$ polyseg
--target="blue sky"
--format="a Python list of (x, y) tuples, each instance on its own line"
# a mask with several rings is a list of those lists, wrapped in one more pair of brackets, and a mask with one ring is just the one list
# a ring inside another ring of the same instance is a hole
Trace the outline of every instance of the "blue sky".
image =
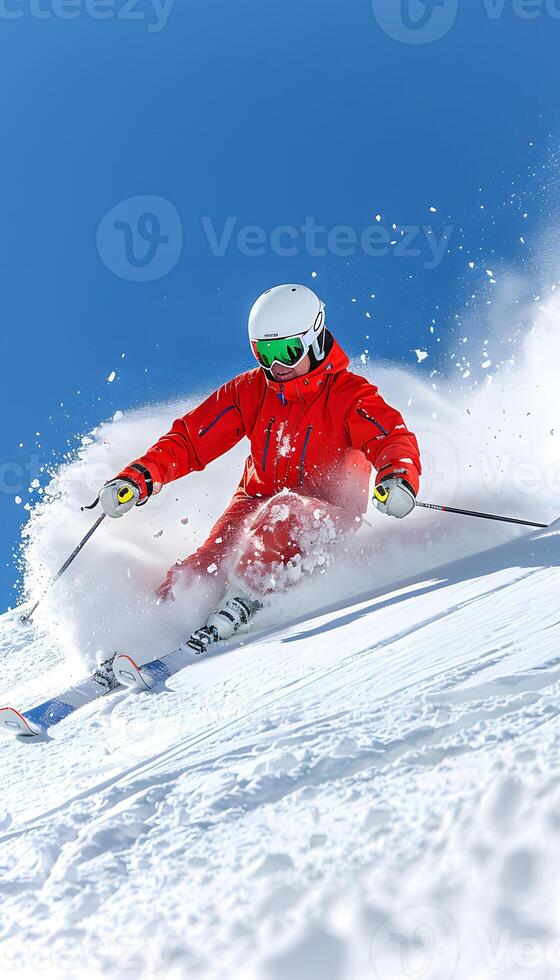
[[(205, 387), (251, 365), (245, 334), (247, 312), (259, 291), (282, 280), (314, 283), (328, 305), (330, 326), (348, 350), (415, 364), (414, 348), (430, 344), (428, 326), (434, 317), (444, 332), (469, 289), (468, 258), (521, 264), (527, 260), (519, 235), (536, 236), (542, 217), (537, 174), (558, 130), (560, 3), (544, 0), (541, 9), (497, 0), (446, 1), (432, 12), (421, 0), (403, 0), (402, 10), (437, 34), (444, 16), (450, 28), (438, 39), (422, 44), (421, 32), (398, 26), (399, 0), (238, 0), (175, 0), (129, 3), (113, 0), (4, 0), (0, 14), (0, 59), (3, 89), (1, 174), (3, 191), (2, 242), (3, 419), (0, 442), (0, 606), (14, 602), (12, 551), (19, 537), (29, 482), (97, 422), (120, 409)], [(370, 225), (397, 241), (406, 227), (417, 255), (367, 254), (332, 230), (345, 225), (359, 238)], [(301, 234), (279, 240), (295, 254), (280, 254), (270, 237), (281, 226), (300, 228), (306, 219), (332, 232), (328, 248), (319, 234), (320, 255), (311, 254)], [(439, 241), (446, 225), (452, 229), (448, 248), (435, 261), (426, 234)], [(229, 218), (236, 231), (218, 255), (207, 229), (220, 236)], [(248, 225), (262, 245), (241, 244)], [(430, 356), (430, 370), (444, 357), (444, 344)]]

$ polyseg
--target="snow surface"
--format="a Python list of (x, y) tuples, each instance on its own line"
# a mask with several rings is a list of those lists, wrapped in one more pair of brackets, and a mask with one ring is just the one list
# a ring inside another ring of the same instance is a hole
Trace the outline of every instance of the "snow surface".
[[(0, 967), (11, 975), (72, 976), (228, 977), (345, 980), (352, 978), (549, 978), (560, 970), (560, 650), (560, 521), (552, 527), (414, 579), (252, 637), (202, 660), (195, 658), (160, 691), (137, 695), (115, 694), (57, 726), (48, 743), (1, 739), (4, 808), (0, 820)], [(61, 655), (7, 614), (0, 621), (0, 680), (6, 700), (23, 704), (58, 689)], [(37, 663), (55, 663), (47, 675), (35, 676)]]
[[(155, 693), (115, 694), (57, 725), (48, 742), (0, 739), (3, 808), (0, 812), (0, 971), (8, 976), (82, 977), (246, 978), (256, 980), (486, 980), (557, 976), (560, 969), (560, 616), (559, 608), (560, 524), (529, 534), (509, 526), (419, 510), (401, 523), (372, 511), (350, 550), (263, 610), (256, 630), (203, 660), (185, 654), (185, 668)], [(236, 486), (247, 446), (243, 443), (204, 472), (170, 488), (119, 522), (105, 521), (24, 630), (13, 611), (0, 618), (0, 688), (3, 702), (25, 709), (85, 675), (97, 656), (119, 648), (143, 661), (174, 648), (209, 613), (217, 593), (212, 570), (196, 594), (179, 594), (176, 603), (157, 606), (152, 594), (170, 565), (200, 544)], [(560, 354), (560, 297), (527, 312), (530, 328), (513, 356), (503, 357), (505, 335), (489, 331), (482, 350), (493, 362), (485, 381), (461, 388), (394, 367), (360, 365), (419, 435), (424, 461), (422, 499), (548, 522), (560, 514), (560, 404), (556, 377)], [(176, 404), (119, 413), (83, 439), (80, 451), (54, 474), (27, 526), (25, 585), (33, 601), (96, 517), (79, 511), (105, 481), (164, 432), (172, 418), (200, 399), (193, 396)]]

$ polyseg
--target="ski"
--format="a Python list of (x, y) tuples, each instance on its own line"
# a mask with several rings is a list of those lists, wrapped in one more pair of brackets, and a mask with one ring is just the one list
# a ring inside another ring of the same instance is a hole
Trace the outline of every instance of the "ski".
[(113, 669), (115, 678), (121, 686), (130, 690), (143, 691), (153, 689), (158, 683), (163, 683), (176, 672), (189, 664), (185, 661), (184, 652), (180, 648), (161, 658), (150, 661), (140, 666), (131, 656), (123, 654), (117, 654), (113, 662)]
[(165, 664), (164, 659), (151, 661), (140, 667), (130, 655), (121, 654), (116, 656), (113, 665), (115, 677), (120, 684), (128, 689), (141, 691), (153, 688), (157, 683), (165, 681), (174, 672)]
[(115, 691), (125, 692), (130, 690), (143, 691), (150, 690), (158, 684), (163, 683), (176, 672), (189, 664), (183, 649), (179, 648), (159, 659), (155, 659), (139, 666), (133, 658), (124, 654), (117, 654), (113, 661), (114, 683), (106, 683), (106, 675), (99, 681), (94, 674), (63, 692), (28, 710), (22, 711), (11, 706), (0, 708), (0, 732), (21, 737), (26, 739), (44, 737), (50, 729), (81, 708)]
[(44, 734), (44, 730), (32, 724), (26, 716), (15, 709), (10, 707), (0, 708), (0, 729), (10, 734), (28, 738), (40, 736)]
[(116, 681), (113, 685), (101, 683), (95, 676), (91, 676), (55, 696), (28, 710), (22, 711), (10, 706), (0, 708), (0, 731), (27, 739), (45, 736), (50, 729), (81, 708), (121, 688)]
[(60, 694), (28, 710), (22, 711), (11, 706), (0, 708), (0, 731), (26, 739), (44, 737), (50, 729), (78, 710), (114, 691), (148, 691), (162, 683), (189, 664), (188, 651), (182, 646), (161, 657), (140, 665), (130, 655), (116, 654), (112, 662), (113, 680), (103, 664), (94, 674)]

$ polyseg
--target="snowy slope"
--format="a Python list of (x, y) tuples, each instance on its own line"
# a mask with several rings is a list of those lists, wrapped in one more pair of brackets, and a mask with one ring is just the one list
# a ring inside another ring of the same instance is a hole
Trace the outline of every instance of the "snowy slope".
[[(0, 966), (14, 976), (72, 977), (82, 975), (349, 980), (552, 977), (560, 970), (560, 524), (360, 598), (191, 663), (156, 693), (125, 696), (118, 693), (57, 726), (49, 743), (0, 742), (4, 807), (0, 815)], [(18, 698), (21, 705), (57, 689), (61, 658), (48, 637), (31, 639), (10, 614), (0, 620), (0, 686), (4, 703)], [(51, 666), (39, 681), (22, 681), (19, 670)]]
[[(559, 856), (560, 526), (522, 537), (512, 526), (418, 511), (400, 523), (371, 511), (351, 553), (339, 555), (327, 574), (300, 584), (261, 614), (259, 631), (201, 661), (193, 657), (163, 690), (131, 697), (118, 693), (58, 725), (48, 743), (0, 740), (4, 808), (0, 812), (0, 969), (12, 976), (112, 976), (352, 980), (482, 980), (556, 977), (560, 969)], [(105, 523), (38, 611), (33, 630), (20, 628), (14, 613), (0, 617), (0, 701), (27, 708), (83, 675), (99, 653), (120, 649), (144, 659), (167, 652), (204, 620), (216, 597), (210, 569), (203, 590), (157, 607), (153, 593), (170, 564), (199, 545), (235, 489), (247, 446), (242, 443), (211, 467), (170, 488), (122, 521)], [(422, 499), (545, 521), (560, 513), (558, 362), (560, 357), (560, 297), (555, 289), (539, 290), (519, 315), (527, 332), (512, 331), (507, 281), (484, 345), (485, 377), (457, 381), (369, 363), (357, 365), (403, 412), (420, 439), (424, 464)], [(26, 594), (34, 600), (94, 519), (78, 508), (93, 499), (101, 483), (140, 453), (200, 396), (194, 393), (176, 403), (118, 413), (83, 439), (45, 487), (30, 487), (24, 574)], [(462, 356), (454, 350), (452, 363), (463, 372)]]

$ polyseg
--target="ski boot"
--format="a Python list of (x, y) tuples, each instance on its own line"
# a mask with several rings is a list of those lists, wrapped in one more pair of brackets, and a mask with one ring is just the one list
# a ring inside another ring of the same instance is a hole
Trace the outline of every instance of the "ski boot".
[(245, 626), (262, 605), (259, 601), (246, 595), (238, 590), (230, 590), (223, 599), (219, 607), (210, 617), (206, 625), (193, 632), (186, 645), (198, 654), (204, 654), (210, 645), (230, 638), (241, 626)]

